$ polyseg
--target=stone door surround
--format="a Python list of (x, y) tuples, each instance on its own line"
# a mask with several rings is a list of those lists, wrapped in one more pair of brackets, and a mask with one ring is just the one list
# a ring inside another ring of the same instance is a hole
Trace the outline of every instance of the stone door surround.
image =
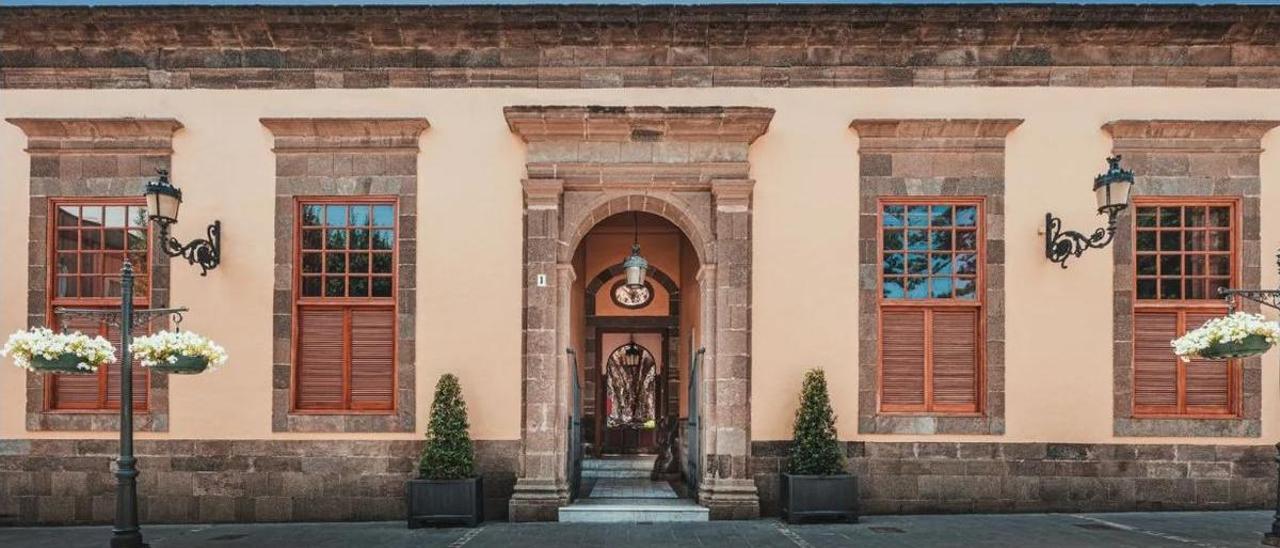
[(566, 452), (570, 370), (565, 349), (571, 346), (570, 293), (573, 279), (572, 255), (582, 238), (598, 222), (619, 212), (642, 211), (661, 216), (679, 227), (692, 244), (701, 265), (697, 277), (701, 291), (699, 339), (706, 342), (701, 413), (705, 424), (699, 502), (710, 508), (713, 519), (751, 518), (759, 515), (758, 496), (747, 465), (750, 453), (750, 363), (751, 193), (747, 156), (750, 144), (766, 131), (774, 110), (749, 107), (512, 106), (504, 110), (509, 127), (528, 144), (524, 218), (523, 424), (520, 472), (509, 512), (513, 521), (556, 520), (558, 508), (569, 501)]

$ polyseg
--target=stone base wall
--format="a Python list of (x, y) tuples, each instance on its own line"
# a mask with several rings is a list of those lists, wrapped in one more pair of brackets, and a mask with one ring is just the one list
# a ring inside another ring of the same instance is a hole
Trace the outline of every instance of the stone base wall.
[[(287, 440), (143, 440), (138, 441), (140, 519), (145, 523), (176, 523), (398, 520), (405, 518), (405, 481), (415, 475), (422, 441)], [(113, 520), (115, 478), (112, 474), (118, 443), (113, 440), (0, 440), (0, 525), (61, 524), (105, 524)], [(516, 476), (519, 440), (479, 440), (475, 442), (478, 471), (484, 476), (486, 518), (504, 521)]]
[[(848, 471), (859, 476), (860, 500), (865, 514), (997, 512), (1048, 512), (1257, 509), (1274, 507), (1276, 490), (1276, 447), (1265, 445), (1243, 446), (1211, 445), (1026, 443), (902, 443), (848, 442)], [(762, 515), (778, 515), (778, 472), (786, 469), (789, 442), (781, 441), (752, 442), (752, 467), (761, 501)]]

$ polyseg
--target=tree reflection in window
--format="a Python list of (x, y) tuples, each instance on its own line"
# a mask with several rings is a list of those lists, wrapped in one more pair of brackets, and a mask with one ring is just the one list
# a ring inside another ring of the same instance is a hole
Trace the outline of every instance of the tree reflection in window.
[(633, 341), (617, 348), (610, 354), (606, 365), (607, 423), (610, 428), (626, 427), (640, 428), (647, 422), (655, 419), (656, 362), (653, 356), (648, 350)]

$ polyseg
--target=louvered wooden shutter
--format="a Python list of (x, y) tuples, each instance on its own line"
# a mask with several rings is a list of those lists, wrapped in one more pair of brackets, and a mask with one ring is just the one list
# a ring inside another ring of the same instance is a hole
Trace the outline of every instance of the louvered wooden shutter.
[(1134, 348), (1133, 352), (1134, 374), (1134, 411), (1145, 413), (1174, 413), (1178, 411), (1178, 360), (1169, 342), (1178, 336), (1178, 312), (1142, 312), (1134, 314)]
[[(1185, 400), (1186, 410), (1191, 413), (1230, 413), (1231, 361), (1193, 360), (1183, 364), (1185, 372)], [(1224, 315), (1220, 313), (1210, 313), (1188, 312), (1185, 316), (1185, 330), (1191, 330), (1199, 327), (1209, 320)]]
[(350, 404), (353, 409), (393, 409), (395, 382), (394, 375), (394, 309), (355, 308), (350, 311), (351, 344), (350, 383)]
[(925, 311), (920, 309), (898, 309), (884, 308), (881, 315), (881, 408), (887, 411), (921, 408), (925, 403)]
[(978, 356), (978, 318), (976, 309), (956, 310), (935, 310), (931, 311), (932, 402), (936, 410), (977, 412)]
[(344, 369), (346, 336), (345, 329), (346, 309), (337, 307), (301, 307), (298, 311), (298, 334), (296, 403), (297, 409), (340, 409), (344, 407)]
[[(54, 409), (77, 410), (99, 409), (102, 405), (102, 380), (100, 375), (49, 375), (46, 382), (52, 382), (52, 399), (50, 407)], [(68, 333), (78, 331), (89, 336), (106, 335), (102, 323), (88, 318), (78, 317), (69, 317), (59, 320)]]
[[(141, 366), (140, 360), (134, 359), (132, 372), (133, 376), (133, 392), (134, 410), (146, 409), (149, 395), (148, 388), (148, 370)], [(119, 409), (121, 399), (120, 395), (121, 389), (120, 383), (121, 369), (118, 362), (106, 367), (105, 406), (110, 409)], [(119, 330), (114, 332), (110, 333), (108, 337), (117, 350), (116, 356), (117, 360), (121, 359), (118, 349), (123, 348)], [(135, 330), (135, 334), (140, 336), (151, 332), (150, 326), (142, 326)]]

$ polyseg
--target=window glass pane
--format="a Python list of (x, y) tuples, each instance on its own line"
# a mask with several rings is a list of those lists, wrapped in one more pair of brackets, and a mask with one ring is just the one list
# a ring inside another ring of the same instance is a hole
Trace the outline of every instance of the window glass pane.
[(373, 207), (373, 225), (377, 227), (390, 227), (394, 226), (394, 207), (390, 205), (378, 205)]
[(907, 233), (908, 245), (908, 249), (913, 250), (924, 250), (928, 249), (927, 231), (923, 230), (908, 230)]
[(974, 279), (970, 278), (957, 278), (955, 281), (955, 297), (959, 299), (972, 300), (976, 299), (977, 294), (976, 289), (976, 283)]
[(368, 229), (356, 229), (351, 231), (349, 245), (350, 249), (368, 249), (370, 244), (370, 234)]
[(883, 207), (881, 222), (884, 227), (902, 227), (905, 223), (904, 219), (905, 207), (900, 205), (888, 205)]
[(322, 290), (322, 278), (318, 276), (303, 277), (302, 288), (303, 296), (308, 297), (317, 297), (321, 296)]
[(102, 271), (100, 258), (103, 257), (99, 254), (93, 253), (84, 253), (80, 255), (80, 273), (101, 273)]
[(104, 296), (101, 287), (101, 278), (95, 276), (91, 277), (82, 276), (80, 279), (80, 297), (99, 297)]
[(908, 226), (918, 226), (922, 227), (928, 225), (930, 216), (928, 206), (919, 205), (921, 206), (908, 206), (907, 213)]
[(1162, 227), (1177, 227), (1181, 226), (1181, 212), (1179, 207), (1160, 207), (1160, 213), (1159, 225)]
[(952, 256), (949, 254), (934, 254), (930, 256), (931, 268), (931, 272), (935, 274), (950, 274), (952, 269)]
[(940, 299), (944, 299), (951, 298), (952, 294), (952, 279), (949, 277), (934, 277), (930, 279), (930, 294), (931, 298)]
[(302, 209), (303, 220), (302, 224), (305, 226), (314, 226), (322, 224), (323, 216), (323, 206), (310, 204), (308, 205), (304, 205)]
[(103, 222), (103, 214), (101, 206), (81, 206), (82, 218), (82, 226), (102, 227)]
[(103, 232), (104, 238), (104, 249), (116, 251), (121, 251), (125, 250), (124, 229), (108, 229)]
[(106, 206), (104, 209), (104, 225), (109, 228), (123, 228), (126, 224), (126, 216), (127, 210), (126, 206)]
[(346, 258), (345, 254), (337, 253), (328, 253), (326, 256), (326, 272), (333, 274), (341, 274), (346, 272)]
[(1181, 257), (1178, 255), (1161, 255), (1159, 262), (1160, 276), (1166, 276), (1179, 275), (1182, 273), (1181, 268)]
[(905, 258), (904, 254), (894, 253), (883, 255), (883, 264), (882, 268), (884, 274), (895, 274), (900, 275), (904, 273), (905, 267)]
[(952, 225), (952, 210), (951, 206), (941, 205), (932, 206), (931, 212), (932, 216), (930, 225), (937, 227), (948, 227)]
[(908, 282), (907, 293), (908, 298), (913, 299), (923, 299), (927, 297), (928, 293), (928, 278), (918, 277), (912, 277), (907, 279)]
[(888, 299), (902, 299), (904, 296), (903, 278), (887, 278), (884, 280), (883, 291), (883, 296)]
[(1195, 231), (1189, 231), (1184, 234), (1184, 250), (1191, 251), (1201, 251), (1205, 249), (1205, 232), (1197, 230)]
[(354, 273), (364, 273), (369, 271), (369, 255), (365, 253), (352, 253), (349, 257), (348, 271)]
[(344, 229), (327, 229), (326, 248), (329, 249), (344, 249), (347, 247), (346, 242), (347, 231)]
[(1229, 251), (1231, 246), (1230, 231), (1214, 231), (1209, 233), (1209, 249), (1216, 251)]
[(60, 250), (73, 250), (77, 249), (77, 241), (78, 239), (77, 232), (73, 230), (58, 230), (56, 248)]
[(321, 230), (314, 229), (303, 230), (302, 237), (302, 249), (321, 249), (323, 246), (323, 235)]
[(904, 233), (900, 230), (885, 230), (883, 237), (883, 248), (886, 250), (899, 250), (903, 249), (904, 243)]
[(930, 233), (930, 249), (937, 251), (950, 251), (952, 248), (952, 232), (949, 230), (938, 230)]
[(372, 297), (390, 297), (392, 292), (390, 277), (374, 277), (372, 280)]
[(1210, 226), (1219, 227), (1229, 227), (1231, 223), (1231, 207), (1211, 207), (1209, 210), (1209, 222)]
[(330, 226), (345, 226), (347, 223), (347, 207), (343, 205), (330, 205), (326, 207), (326, 224)]
[(128, 226), (140, 228), (145, 227), (147, 223), (147, 212), (145, 207), (139, 206), (128, 206)]
[(372, 245), (373, 249), (380, 250), (391, 250), (394, 239), (394, 231), (387, 229), (374, 230)]
[(1135, 216), (1136, 225), (1140, 227), (1153, 227), (1157, 226), (1157, 207), (1138, 207)]
[(392, 253), (373, 253), (373, 273), (390, 273), (392, 270)]
[(101, 230), (83, 230), (80, 232), (81, 236), (81, 248), (87, 250), (94, 250), (101, 249), (102, 245), (101, 234)]
[(1177, 231), (1162, 231), (1160, 234), (1160, 251), (1177, 251), (1181, 250), (1181, 234)]
[(1189, 299), (1202, 299), (1206, 298), (1206, 287), (1207, 281), (1203, 279), (1185, 279), (1184, 298)]
[(1154, 231), (1138, 231), (1136, 235), (1136, 249), (1139, 251), (1157, 251), (1157, 233)]
[(1180, 299), (1182, 294), (1181, 280), (1178, 278), (1162, 278), (1160, 281), (1160, 299)]
[(1136, 267), (1138, 275), (1146, 275), (1153, 276), (1157, 274), (1157, 263), (1155, 255), (1139, 255), (1136, 259)]
[(74, 297), (78, 296), (78, 278), (72, 276), (70, 277), (57, 277), (55, 281), (55, 286), (54, 290), (57, 297)]
[(365, 277), (351, 277), (349, 280), (349, 296), (354, 297), (365, 297), (369, 295), (369, 278)]
[(370, 221), (370, 210), (369, 206), (358, 205), (360, 206), (351, 206), (350, 211), (350, 226), (367, 226)]
[(969, 227), (976, 226), (977, 212), (977, 208), (974, 206), (959, 206), (955, 208), (955, 224), (958, 226), (962, 226)]
[(147, 234), (145, 229), (132, 229), (128, 231), (128, 250), (147, 250)]
[(955, 269), (958, 274), (976, 274), (977, 268), (977, 259), (975, 254), (965, 253), (961, 253), (955, 255)]
[[(147, 264), (146, 252), (136, 252), (127, 254), (131, 263), (135, 266), (135, 270), (140, 270), (138, 266)], [(117, 267), (113, 272), (120, 270)], [(137, 274), (140, 276), (143, 274)]]
[(977, 250), (977, 235), (976, 231), (968, 230), (958, 230), (956, 233), (956, 238), (955, 247), (959, 250)]
[(1184, 258), (1184, 267), (1183, 272), (1189, 276), (1202, 276), (1206, 274), (1206, 259), (1204, 255), (1186, 255)]
[(928, 267), (927, 254), (923, 253), (908, 253), (907, 268), (909, 274), (923, 275), (928, 273)]
[(57, 274), (74, 274), (77, 270), (77, 255), (70, 253), (59, 253), (57, 256)]
[(59, 206), (58, 211), (56, 225), (63, 227), (74, 227), (79, 225), (79, 208), (75, 206)]
[(1186, 207), (1184, 211), (1184, 216), (1185, 226), (1192, 227), (1200, 227), (1205, 226), (1205, 207)]
[(150, 286), (148, 277), (143, 276), (135, 277), (134, 292), (135, 296), (144, 296), (148, 295)]
[(1230, 255), (1213, 255), (1209, 257), (1209, 273), (1215, 275), (1230, 275)]
[(105, 276), (97, 279), (101, 286), (102, 295), (109, 297), (119, 297), (122, 293), (122, 282), (118, 276)]
[(325, 278), (325, 297), (341, 297), (345, 296), (345, 278), (338, 276), (329, 276)]
[(1215, 278), (1209, 280), (1208, 294), (1216, 298), (1219, 294), (1220, 289), (1230, 289), (1230, 280), (1226, 278)]
[(305, 273), (319, 273), (322, 269), (322, 255), (319, 253), (304, 253), (302, 257), (302, 271)]
[(1139, 279), (1137, 282), (1137, 293), (1139, 299), (1156, 299), (1156, 291), (1157, 283), (1155, 279)]

